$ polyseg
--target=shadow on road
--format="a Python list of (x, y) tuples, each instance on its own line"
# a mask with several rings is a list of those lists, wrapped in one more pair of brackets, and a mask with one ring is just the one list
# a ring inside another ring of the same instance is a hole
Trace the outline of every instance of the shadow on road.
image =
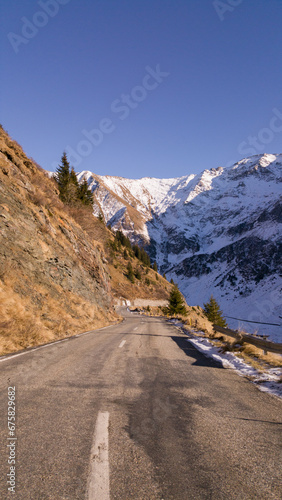
[(193, 365), (209, 367), (214, 368), (221, 368), (223, 369), (222, 363), (211, 358), (208, 358), (205, 356), (195, 348), (192, 344), (187, 341), (187, 338), (175, 336), (172, 336), (171, 338), (185, 354), (189, 357), (195, 358), (195, 363), (194, 361)]

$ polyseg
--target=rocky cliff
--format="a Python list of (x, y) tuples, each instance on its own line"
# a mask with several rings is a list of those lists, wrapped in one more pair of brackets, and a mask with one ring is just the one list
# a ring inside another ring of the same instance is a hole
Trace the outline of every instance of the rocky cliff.
[(8, 352), (108, 324), (117, 318), (113, 310), (109, 273), (101, 245), (87, 234), (82, 228), (69, 214), (59, 199), (55, 183), (32, 160), (27, 157), (20, 146), (1, 128), (0, 133), (0, 324), (0, 353)]
[[(167, 280), (141, 261), (133, 248), (123, 246), (116, 238), (115, 233), (109, 230), (103, 222), (93, 215), (91, 207), (86, 207), (77, 202), (72, 205), (65, 205), (60, 201), (56, 182), (31, 159), (27, 157), (20, 146), (0, 127), (0, 354), (43, 343), (87, 330), (91, 330), (119, 320), (114, 308), (114, 304), (139, 299), (156, 301), (167, 301), (171, 287)], [(129, 214), (135, 214), (134, 209), (128, 204)], [(127, 269), (131, 264), (131, 276)]]

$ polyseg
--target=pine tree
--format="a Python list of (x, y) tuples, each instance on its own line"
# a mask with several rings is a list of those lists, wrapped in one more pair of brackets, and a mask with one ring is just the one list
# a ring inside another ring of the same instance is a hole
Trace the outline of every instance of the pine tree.
[(150, 266), (150, 258), (146, 251), (142, 248), (141, 249), (141, 259), (140, 259), (143, 263), (144, 265), (149, 266)]
[(76, 174), (73, 167), (72, 166), (69, 177), (69, 182), (73, 183), (78, 189), (78, 187), (79, 185)]
[(127, 277), (133, 284), (134, 280), (134, 275), (132, 265), (130, 261), (127, 266)]
[(70, 180), (70, 166), (65, 152), (64, 152), (61, 159), (61, 163), (56, 170), (55, 177), (56, 180), (58, 185), (60, 195), (60, 199), (64, 202), (66, 201), (67, 196), (67, 192)]
[(85, 178), (80, 185), (78, 182), (77, 177), (73, 167), (71, 169), (65, 152), (64, 151), (61, 161), (61, 165), (59, 165), (56, 171), (55, 176), (58, 186), (60, 195), (60, 199), (67, 204), (74, 204), (79, 201), (85, 205), (93, 205), (93, 196), (91, 192), (88, 188), (87, 180), (86, 182)]
[(170, 293), (169, 304), (168, 309), (168, 313), (174, 315), (178, 314), (186, 316), (188, 314), (187, 313), (184, 300), (181, 293), (178, 288), (176, 284), (174, 286)]
[(208, 319), (213, 323), (217, 325), (222, 327), (226, 327), (227, 325), (222, 312), (220, 309), (220, 307), (215, 298), (211, 295), (209, 302), (207, 302), (204, 306), (204, 312)]
[(135, 275), (136, 279), (141, 280), (142, 278), (141, 274), (139, 269), (136, 269), (135, 271)]
[(133, 248), (133, 251), (135, 255), (138, 260), (141, 260), (141, 251), (138, 245), (135, 244), (132, 248)]
[(88, 205), (89, 206), (93, 205), (93, 195), (91, 191), (88, 187), (88, 184), (85, 178), (78, 186), (78, 192), (77, 197), (84, 205)]
[(67, 204), (72, 205), (70, 204), (75, 204), (78, 198), (78, 193), (79, 185), (76, 174), (73, 167), (72, 166), (69, 176), (68, 183), (67, 183), (64, 195), (64, 202)]
[(153, 269), (156, 273), (158, 270), (157, 264), (155, 261), (153, 265)]

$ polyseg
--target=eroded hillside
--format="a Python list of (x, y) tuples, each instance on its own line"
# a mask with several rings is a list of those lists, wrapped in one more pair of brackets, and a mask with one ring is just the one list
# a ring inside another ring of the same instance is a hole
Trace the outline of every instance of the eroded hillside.
[[(103, 223), (93, 216), (91, 207), (65, 206), (59, 199), (56, 182), (52, 179), (24, 153), (21, 147), (0, 127), (0, 354), (43, 343), (115, 322), (119, 318), (114, 309), (115, 299), (120, 298), (130, 299), (140, 297), (156, 299), (167, 299), (169, 294), (170, 284), (151, 269), (146, 267), (136, 258), (131, 250), (125, 253), (123, 248), (114, 244), (114, 235)], [(135, 278), (129, 281), (127, 266), (130, 261)]]
[(4, 353), (79, 332), (89, 328), (96, 328), (116, 320), (116, 315), (113, 310), (108, 269), (105, 264), (102, 247), (87, 235), (77, 223), (68, 215), (59, 199), (54, 181), (50, 180), (24, 153), (19, 145), (10, 139), (1, 128), (0, 147), (0, 296), (1, 309), (0, 330), (0, 352)]

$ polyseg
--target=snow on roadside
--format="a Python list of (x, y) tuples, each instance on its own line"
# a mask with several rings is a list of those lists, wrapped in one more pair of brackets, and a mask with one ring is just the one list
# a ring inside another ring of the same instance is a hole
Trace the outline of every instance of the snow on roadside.
[(268, 392), (282, 398), (282, 383), (278, 383), (282, 375), (282, 368), (271, 368), (264, 372), (260, 372), (248, 364), (231, 352), (220, 352), (220, 348), (215, 347), (209, 340), (203, 337), (199, 337), (195, 338), (190, 338), (186, 340), (191, 343), (206, 356), (222, 363), (224, 368), (230, 368), (236, 370), (237, 373), (242, 376), (249, 377), (252, 382), (256, 384), (259, 389), (264, 392)]
[(181, 328), (182, 332), (189, 336), (188, 342), (192, 343), (196, 349), (203, 353), (207, 357), (211, 358), (221, 363), (224, 368), (234, 369), (240, 376), (248, 377), (249, 380), (256, 384), (257, 387), (263, 392), (268, 392), (278, 397), (282, 398), (282, 383), (278, 381), (282, 379), (282, 368), (271, 368), (263, 372), (261, 372), (248, 364), (233, 353), (231, 352), (221, 352), (220, 348), (215, 346), (205, 337), (199, 337), (198, 334), (201, 333), (197, 331), (197, 337), (192, 337), (193, 333), (192, 328), (188, 332), (184, 327), (183, 323), (175, 318), (168, 321)]

